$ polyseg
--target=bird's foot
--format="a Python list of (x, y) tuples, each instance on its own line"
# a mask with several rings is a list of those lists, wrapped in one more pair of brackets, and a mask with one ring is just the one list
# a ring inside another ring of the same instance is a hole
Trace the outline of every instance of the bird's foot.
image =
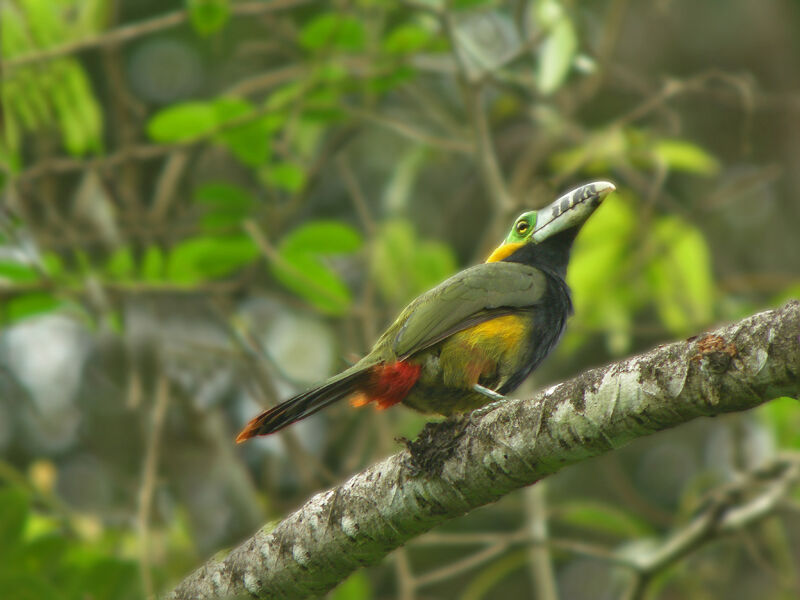
[(492, 402), (471, 412), (469, 417), (474, 418), (480, 417), (494, 410), (503, 404), (503, 403), (509, 399), (505, 396), (478, 384), (474, 384), (472, 387), (473, 390), (486, 396), (492, 400)]

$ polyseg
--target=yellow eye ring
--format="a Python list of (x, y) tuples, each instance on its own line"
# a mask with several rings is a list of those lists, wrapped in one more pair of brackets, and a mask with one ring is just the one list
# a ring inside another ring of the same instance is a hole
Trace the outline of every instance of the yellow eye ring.
[(516, 229), (517, 234), (524, 234), (528, 231), (529, 227), (529, 223), (526, 221), (521, 221), (516, 224), (515, 230)]

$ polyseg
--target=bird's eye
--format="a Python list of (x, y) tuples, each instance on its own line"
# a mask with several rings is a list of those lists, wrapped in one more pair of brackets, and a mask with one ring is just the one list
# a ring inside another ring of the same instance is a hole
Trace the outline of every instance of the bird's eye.
[(519, 221), (516, 225), (516, 232), (519, 234), (524, 234), (528, 231), (529, 227), (529, 223), (528, 222), (523, 220), (524, 221)]

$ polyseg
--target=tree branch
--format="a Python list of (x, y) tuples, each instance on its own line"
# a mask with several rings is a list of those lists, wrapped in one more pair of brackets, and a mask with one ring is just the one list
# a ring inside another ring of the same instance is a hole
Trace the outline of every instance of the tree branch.
[(639, 546), (624, 548), (617, 552), (620, 559), (628, 560), (634, 571), (634, 577), (625, 595), (625, 600), (637, 600), (644, 597), (648, 586), (653, 577), (680, 559), (713, 539), (736, 532), (773, 514), (800, 479), (800, 455), (787, 455), (779, 458), (715, 494), (690, 522), (670, 534), (663, 542), (650, 548)]
[(701, 417), (746, 410), (779, 396), (800, 395), (800, 302), (793, 301), (778, 309), (757, 314), (704, 336), (662, 346), (647, 353), (589, 371), (527, 399), (502, 401), (461, 418), (428, 425), (408, 448), (372, 466), (340, 486), (317, 495), (273, 528), (264, 528), (223, 559), (213, 559), (185, 579), (168, 597), (172, 600), (246, 597), (297, 598), (325, 593), (358, 567), (375, 564), (391, 551), (427, 530), (575, 463), (619, 447), (632, 440)]

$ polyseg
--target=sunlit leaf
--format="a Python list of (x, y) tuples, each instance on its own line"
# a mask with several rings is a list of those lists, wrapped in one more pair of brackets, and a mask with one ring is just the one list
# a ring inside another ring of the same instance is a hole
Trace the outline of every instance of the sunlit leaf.
[(649, 265), (647, 271), (659, 316), (666, 327), (675, 334), (684, 334), (709, 323), (713, 314), (714, 285), (709, 248), (703, 235), (699, 230), (676, 217), (661, 217), (654, 226), (652, 236), (657, 248), (656, 255)]
[(52, 295), (44, 292), (36, 292), (22, 295), (9, 300), (5, 304), (5, 314), (8, 321), (13, 322), (29, 317), (53, 311), (63, 304), (61, 301)]
[(758, 409), (758, 414), (774, 433), (778, 445), (782, 448), (800, 449), (800, 404), (796, 398), (783, 397), (771, 401)]
[(329, 596), (329, 600), (369, 600), (372, 596), (372, 591), (370, 583), (363, 571), (359, 570), (354, 573), (338, 586), (335, 589)]
[(592, 133), (588, 140), (574, 147), (553, 154), (549, 161), (552, 169), (556, 172), (562, 174), (569, 174), (580, 170), (589, 173), (599, 173), (606, 174), (613, 165), (625, 159), (629, 150), (629, 143), (624, 131), (618, 128), (611, 128), (602, 130)]
[(329, 268), (321, 263), (317, 257), (312, 254), (303, 253), (297, 254), (282, 252), (281, 261), (271, 263), (271, 269), (274, 276), (285, 286), (299, 296), (308, 301), (322, 312), (337, 315), (344, 314), (350, 306), (351, 300), (351, 293), (339, 276)]
[(267, 184), (284, 190), (291, 193), (295, 193), (301, 190), (306, 180), (306, 174), (304, 170), (300, 165), (289, 162), (282, 162), (266, 167), (263, 172), (263, 179)]
[(383, 296), (389, 301), (399, 305), (443, 281), (457, 269), (457, 263), (453, 252), (448, 246), (440, 242), (419, 240), (411, 224), (407, 220), (395, 219), (385, 223), (376, 239), (376, 243), (370, 255), (372, 276)]
[[(633, 256), (631, 252), (638, 224), (632, 201), (624, 192), (617, 192), (608, 197), (582, 228), (576, 240), (567, 275), (567, 280), (572, 290), (576, 314), (574, 326), (578, 328), (582, 326), (605, 331), (609, 350), (614, 354), (621, 354), (628, 349), (631, 338), (632, 317), (636, 309), (642, 304), (643, 298), (633, 285), (623, 277)], [(565, 341), (564, 351), (571, 351), (574, 339), (570, 334)]]
[(328, 261), (332, 256), (351, 253), (361, 246), (361, 238), (356, 231), (346, 225), (331, 221), (321, 221), (307, 224), (293, 231), (282, 240), (278, 249), (279, 258), (271, 262), (270, 267), (275, 277), (284, 285), (299, 296), (307, 300), (321, 311), (332, 314), (342, 314), (348, 309), (351, 302), (351, 293), (339, 275), (329, 266)]
[(366, 37), (363, 22), (352, 16), (335, 13), (327, 13), (318, 16), (304, 26), (300, 32), (299, 41), (302, 46), (310, 50), (316, 50), (324, 48), (333, 48), (341, 50), (357, 52), (363, 49)]
[(124, 246), (115, 250), (109, 258), (105, 267), (108, 274), (112, 277), (118, 279), (123, 279), (131, 277), (135, 269), (135, 264), (132, 251), (130, 247)]
[(52, 252), (45, 252), (42, 257), (42, 264), (45, 271), (51, 278), (56, 277), (62, 274), (64, 270), (62, 261), (59, 255)]
[(206, 102), (193, 101), (170, 106), (162, 110), (152, 117), (147, 125), (147, 131), (150, 138), (157, 142), (168, 143), (186, 141), (211, 132), (217, 125), (217, 113), (213, 105)]
[(282, 239), (280, 247), (282, 252), (299, 253), (331, 254), (342, 253), (350, 253), (359, 249), (362, 243), (362, 239), (358, 232), (348, 225), (334, 221), (317, 221), (308, 223), (299, 227)]
[(222, 28), (228, 21), (230, 12), (228, 0), (188, 0), (188, 4), (190, 20), (195, 30), (202, 35), (208, 35), (214, 33)]
[(165, 261), (163, 253), (159, 247), (155, 246), (148, 246), (144, 254), (141, 267), (141, 276), (144, 281), (151, 282), (156, 282), (162, 280), (164, 276), (164, 271)]
[(258, 119), (251, 122), (233, 127), (222, 131), (218, 134), (217, 139), (226, 145), (237, 158), (247, 165), (252, 166), (258, 166), (267, 161), (270, 155), (270, 131), (264, 119)]
[(16, 262), (4, 261), (0, 261), (0, 279), (4, 279), (16, 283), (31, 283), (39, 280), (39, 274), (35, 268), (29, 265), (23, 264)]
[(570, 71), (578, 46), (575, 28), (567, 12), (554, 0), (545, 0), (538, 3), (536, 14), (541, 27), (547, 32), (546, 36), (538, 51), (538, 60), (536, 80), (539, 91), (545, 95), (551, 94), (560, 88)]
[(229, 236), (204, 236), (187, 239), (173, 248), (169, 254), (167, 265), (167, 276), (170, 281), (181, 284), (193, 284), (228, 275), (254, 261), (260, 255), (254, 242), (246, 235), (231, 235)]
[(675, 139), (661, 139), (656, 142), (654, 149), (655, 157), (670, 169), (705, 175), (714, 175), (719, 169), (719, 165), (717, 160), (705, 150), (697, 145), (685, 140)]

